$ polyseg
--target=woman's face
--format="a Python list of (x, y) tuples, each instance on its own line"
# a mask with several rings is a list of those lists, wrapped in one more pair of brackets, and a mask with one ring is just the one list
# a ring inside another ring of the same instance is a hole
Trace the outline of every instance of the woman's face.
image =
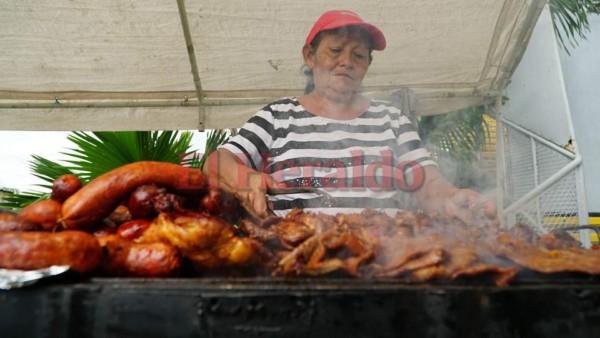
[(361, 84), (371, 62), (370, 52), (368, 46), (368, 34), (360, 28), (351, 28), (324, 33), (316, 49), (306, 45), (303, 51), (305, 63), (313, 72), (315, 91), (323, 96), (343, 99), (348, 98), (353, 98), (355, 94), (359, 92)]

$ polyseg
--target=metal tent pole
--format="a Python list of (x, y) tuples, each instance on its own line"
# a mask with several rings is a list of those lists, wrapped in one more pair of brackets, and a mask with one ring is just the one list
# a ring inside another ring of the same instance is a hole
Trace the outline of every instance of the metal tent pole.
[(504, 198), (506, 190), (506, 183), (505, 172), (506, 168), (505, 163), (505, 151), (504, 147), (505, 143), (504, 134), (504, 129), (502, 113), (502, 95), (497, 95), (495, 102), (496, 134), (496, 168), (497, 190), (497, 204), (498, 216), (502, 223), (506, 224), (504, 209)]
[(199, 110), (198, 119), (198, 130), (203, 131), (204, 129), (205, 114), (205, 110), (203, 104), (203, 96), (201, 82), (195, 55), (193, 43), (190, 31), (189, 26), (185, 4), (184, 0), (177, 0), (178, 7), (181, 21), (191, 67), (191, 71), (193, 76), (197, 97)]

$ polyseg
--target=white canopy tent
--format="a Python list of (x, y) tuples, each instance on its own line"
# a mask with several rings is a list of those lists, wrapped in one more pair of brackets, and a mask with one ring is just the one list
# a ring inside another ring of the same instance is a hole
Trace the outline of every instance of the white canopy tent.
[(388, 46), (384, 52), (374, 52), (374, 60), (364, 83), (364, 91), (376, 98), (387, 98), (401, 88), (409, 88), (417, 94), (421, 114), (436, 114), (479, 103), (499, 96), (523, 54), (533, 28), (546, 1), (538, 0), (451, 0), (417, 1), (408, 0), (342, 1), (207, 0), (203, 1), (149, 0), (58, 0), (53, 1), (25, 0), (0, 3), (0, 130), (153, 130), (237, 128), (259, 107), (278, 97), (301, 94), (306, 83), (301, 71), (301, 49), (308, 31), (321, 12), (331, 9), (348, 9), (380, 27), (386, 35)]

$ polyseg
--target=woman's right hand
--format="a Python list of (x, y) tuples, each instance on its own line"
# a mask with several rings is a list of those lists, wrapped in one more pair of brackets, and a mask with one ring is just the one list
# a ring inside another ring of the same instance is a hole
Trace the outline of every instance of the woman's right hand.
[(269, 188), (282, 188), (286, 186), (273, 180), (269, 175), (247, 167), (239, 161), (235, 155), (228, 151), (220, 149), (212, 153), (209, 157), (204, 168), (204, 172), (209, 176), (209, 186), (221, 188), (237, 197), (244, 208), (250, 215), (259, 218), (264, 218), (268, 216), (266, 195)]
[(241, 202), (246, 208), (250, 207), (255, 211), (257, 216), (263, 218), (268, 215), (268, 208), (266, 195), (269, 189), (274, 188), (282, 188), (286, 186), (281, 183), (277, 182), (271, 178), (268, 174), (258, 172), (244, 166), (244, 167), (237, 170), (246, 171), (245, 175), (240, 176), (244, 181), (239, 183), (236, 193), (236, 195)]

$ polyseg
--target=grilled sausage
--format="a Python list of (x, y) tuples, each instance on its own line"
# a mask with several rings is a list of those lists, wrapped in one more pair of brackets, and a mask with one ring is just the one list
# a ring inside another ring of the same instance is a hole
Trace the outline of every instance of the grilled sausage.
[(41, 230), (41, 225), (25, 220), (14, 213), (8, 212), (0, 211), (0, 232), (13, 231), (30, 231)]
[(208, 212), (209, 214), (218, 216), (226, 220), (231, 223), (236, 223), (236, 221), (240, 216), (240, 204), (233, 194), (227, 192), (221, 189), (210, 189), (200, 200), (200, 208)]
[(119, 226), (116, 232), (116, 234), (122, 238), (130, 241), (134, 240), (142, 235), (145, 230), (151, 225), (151, 221), (147, 219), (136, 219), (124, 223)]
[(61, 203), (81, 188), (82, 184), (81, 180), (76, 176), (71, 174), (67, 174), (57, 177), (53, 182), (51, 189), (51, 199), (55, 200)]
[(10, 232), (0, 233), (0, 268), (30, 270), (44, 268), (54, 265), (68, 265), (72, 269), (80, 273), (87, 273), (94, 270), (100, 265), (103, 255), (102, 249), (97, 239), (90, 234), (81, 231), (41, 232)]
[(98, 238), (105, 249), (105, 257), (100, 269), (100, 273), (106, 276), (121, 277), (168, 277), (176, 275), (181, 267), (181, 257), (178, 250), (174, 246), (164, 243), (136, 243), (123, 239), (116, 235), (108, 235)]
[(46, 200), (41, 200), (33, 203), (20, 210), (19, 217), (27, 221), (40, 225), (43, 230), (54, 230), (58, 225), (58, 221), (60, 217), (61, 209), (61, 204), (55, 200), (50, 199)]
[(106, 217), (118, 206), (120, 202), (127, 198), (131, 192), (139, 186), (147, 184), (154, 184), (176, 190), (196, 192), (204, 190), (208, 184), (207, 180), (200, 170), (181, 166), (176, 164), (150, 161), (141, 161), (122, 166), (104, 174), (90, 182), (79, 190), (65, 201), (62, 208), (62, 217), (59, 222), (68, 229), (89, 229), (95, 226), (102, 218)]

